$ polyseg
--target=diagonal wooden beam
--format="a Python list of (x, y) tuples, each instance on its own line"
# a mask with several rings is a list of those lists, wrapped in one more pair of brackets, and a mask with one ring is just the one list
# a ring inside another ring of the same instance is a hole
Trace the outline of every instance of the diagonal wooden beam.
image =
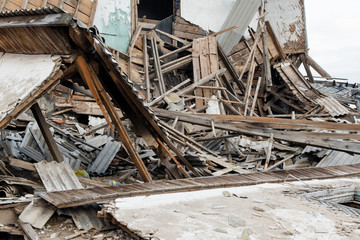
[(44, 116), (43, 115), (39, 106), (38, 103), (36, 103), (32, 105), (31, 110), (33, 114), (35, 119), (38, 124), (43, 136), (55, 161), (60, 163), (64, 161), (63, 157), (49, 129), (46, 121)]
[(108, 95), (100, 81), (92, 68), (86, 61), (84, 57), (80, 55), (76, 60), (77, 67), (79, 72), (81, 76), (84, 80), (89, 86), (89, 88), (95, 90), (100, 97), (102, 103), (105, 107), (111, 118), (113, 123), (114, 123), (115, 127), (119, 134), (122, 142), (129, 153), (132, 159), (140, 174), (145, 182), (151, 182), (152, 179), (144, 163), (137, 152), (120, 118), (116, 113), (116, 111)]

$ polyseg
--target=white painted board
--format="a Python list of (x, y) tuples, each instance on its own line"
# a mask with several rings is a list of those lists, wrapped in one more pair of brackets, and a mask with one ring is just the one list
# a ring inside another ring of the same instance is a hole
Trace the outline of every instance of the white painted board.
[(51, 55), (28, 55), (20, 54), (0, 53), (0, 121), (4, 119), (5, 116), (13, 111), (17, 105), (25, 100), (58, 71), (60, 58), (59, 56), (52, 57)]

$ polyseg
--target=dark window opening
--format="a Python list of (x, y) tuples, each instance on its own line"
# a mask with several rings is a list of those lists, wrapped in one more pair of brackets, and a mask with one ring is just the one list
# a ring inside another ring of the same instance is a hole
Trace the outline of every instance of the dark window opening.
[(341, 203), (339, 204), (343, 205), (353, 208), (360, 209), (360, 202), (354, 201), (350, 201), (352, 202)]
[(146, 19), (158, 20), (162, 20), (172, 15), (173, 15), (173, 0), (140, 0), (140, 2), (138, 6), (138, 18), (142, 18), (146, 16)]

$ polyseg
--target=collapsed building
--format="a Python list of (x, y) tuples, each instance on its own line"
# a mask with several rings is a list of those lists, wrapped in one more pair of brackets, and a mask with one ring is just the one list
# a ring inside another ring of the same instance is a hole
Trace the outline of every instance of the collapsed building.
[[(120, 227), (136, 238), (157, 238), (156, 232), (144, 232), (126, 225), (116, 213), (117, 199), (153, 195), (275, 183), (356, 176), (360, 173), (359, 122), (359, 91), (336, 80), (309, 56), (306, 32), (304, 0), (283, 1), (231, 0), (219, 2), (176, 0), (172, 1), (96, 0), (35, 1), (27, 0), (1, 0), (0, 5), (0, 129), (1, 211), (4, 216), (0, 232), (37, 239), (50, 219), (62, 215), (70, 217), (79, 231), (69, 236), (46, 234), (55, 238), (95, 237), (87, 230)], [(352, 188), (352, 196), (356, 198), (357, 190)], [(321, 80), (313, 76), (314, 71), (320, 76)]]

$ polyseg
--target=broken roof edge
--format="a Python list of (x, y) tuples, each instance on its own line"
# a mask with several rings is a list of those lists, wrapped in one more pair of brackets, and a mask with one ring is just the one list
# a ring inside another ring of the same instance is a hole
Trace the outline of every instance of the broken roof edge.
[[(21, 99), (19, 99), (15, 107), (12, 105), (10, 106), (8, 105), (6, 110), (2, 111), (6, 114), (0, 120), (0, 132), (13, 120), (21, 113), (27, 109), (39, 98), (53, 87), (58, 84), (59, 80), (63, 74), (60, 68), (60, 57), (53, 59), (54, 64), (52, 72), (44, 79), (42, 81), (39, 85), (35, 87), (27, 93), (25, 97)], [(7, 55), (3, 54), (2, 56)], [(9, 108), (13, 107), (13, 109)], [(26, 54), (21, 54), (24, 55)]]
[(44, 8), (28, 9), (22, 9), (7, 11), (0, 11), (0, 17), (6, 17), (23, 16), (44, 15), (51, 14), (64, 13), (66, 12), (57, 7), (42, 7)]
[[(133, 111), (142, 113), (141, 114), (157, 134), (163, 139), (164, 134), (156, 124), (157, 118), (154, 113), (148, 105), (138, 89), (138, 85), (133, 81), (129, 77), (121, 68), (107, 45), (97, 29), (96, 26), (89, 28), (77, 18), (71, 18), (71, 20), (64, 22), (61, 26), (57, 25), (54, 25), (50, 22), (42, 22), (41, 25), (35, 25), (35, 21), (22, 26), (25, 28), (36, 27), (46, 27), (50, 26), (55, 27), (70, 27), (68, 28), (74, 32), (68, 31), (68, 33), (73, 43), (79, 48), (91, 55), (97, 54), (103, 61), (107, 68), (111, 68), (116, 72), (112, 77), (124, 80), (122, 81), (116, 81), (120, 89), (122, 89), (129, 104)], [(1, 129), (19, 114), (32, 104), (34, 101), (30, 102), (23, 108), (17, 109), (16, 113), (11, 113), (12, 117), (10, 117), (6, 123), (1, 122)], [(38, 11), (42, 12), (46, 10), (42, 9), (37, 10), (31, 9), (33, 10), (21, 10), (23, 16), (31, 17), (35, 15), (39, 15)], [(41, 93), (37, 93), (37, 98), (43, 95), (49, 88), (57, 84), (54, 84), (44, 89)], [(17, 16), (12, 17), (0, 17), (0, 26), (3, 19), (9, 20)], [(15, 28), (18, 27), (8, 23), (4, 28)], [(57, 77), (58, 81), (62, 76), (62, 74)], [(75, 33), (80, 35), (77, 36), (71, 35)], [(127, 90), (125, 89), (125, 85), (121, 83), (125, 82)], [(85, 41), (86, 47), (82, 46)], [(85, 48), (89, 46), (92, 49)], [(47, 14), (51, 16), (55, 14)], [(32, 49), (28, 49), (30, 53)], [(38, 52), (33, 54), (39, 54)]]

